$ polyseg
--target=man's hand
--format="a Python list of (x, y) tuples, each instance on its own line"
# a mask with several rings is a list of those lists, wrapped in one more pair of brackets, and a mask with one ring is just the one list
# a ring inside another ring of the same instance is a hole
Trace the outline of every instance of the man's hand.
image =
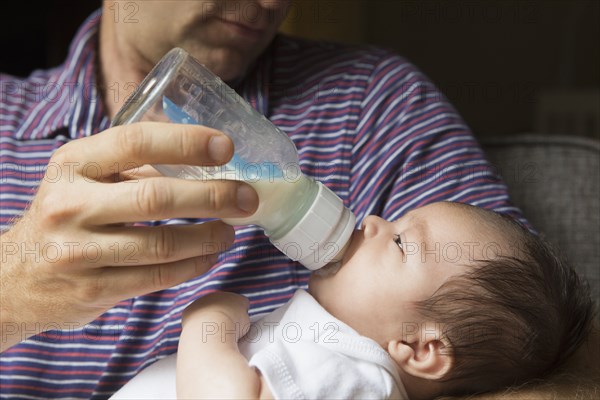
[(258, 203), (256, 192), (245, 183), (232, 181), (189, 181), (161, 176), (146, 166), (145, 172), (137, 167), (149, 164), (219, 165), (228, 161), (233, 155), (233, 143), (223, 134), (207, 127), (156, 123), (139, 123), (110, 129), (93, 136), (71, 142), (59, 148), (50, 161), (46, 175), (29, 209), (12, 228), (1, 236), (2, 246), (0, 280), (1, 351), (35, 333), (49, 329), (79, 327), (89, 322), (122, 300), (173, 286), (204, 273), (215, 263), (218, 254), (230, 246), (234, 237), (232, 228), (220, 222), (211, 222), (198, 225), (146, 227), (134, 226), (134, 222), (183, 217), (198, 218), (228, 218), (249, 216), (256, 210)]

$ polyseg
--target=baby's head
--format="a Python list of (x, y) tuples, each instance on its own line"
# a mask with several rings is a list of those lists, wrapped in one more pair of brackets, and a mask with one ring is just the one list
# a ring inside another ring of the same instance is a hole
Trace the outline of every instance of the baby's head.
[(396, 362), (400, 374), (411, 398), (492, 390), (544, 375), (570, 356), (586, 335), (593, 315), (593, 306), (587, 286), (581, 282), (575, 272), (558, 257), (546, 243), (511, 220), (498, 214), (468, 205), (444, 202), (431, 204), (412, 211), (395, 222), (388, 222), (376, 217), (366, 217), (361, 231), (356, 232), (336, 274), (313, 274), (309, 286), (310, 292), (333, 315), (383, 346)]

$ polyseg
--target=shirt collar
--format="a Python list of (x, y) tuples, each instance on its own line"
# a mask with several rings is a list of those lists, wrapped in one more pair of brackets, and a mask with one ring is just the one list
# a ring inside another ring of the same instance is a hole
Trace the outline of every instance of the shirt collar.
[(29, 139), (41, 139), (53, 137), (66, 132), (67, 136), (73, 139), (87, 136), (107, 128), (110, 124), (99, 96), (96, 78), (96, 52), (98, 40), (98, 28), (102, 10), (96, 10), (82, 25), (71, 43), (67, 58), (62, 66), (50, 71), (46, 82), (40, 93), (41, 100), (33, 107), (28, 118), (19, 129), (18, 136)]
[(270, 117), (269, 100), (269, 87), (271, 76), (272, 55), (277, 38), (275, 38), (269, 46), (248, 70), (248, 72), (242, 81), (234, 87), (238, 94), (251, 104), (258, 112), (268, 118)]

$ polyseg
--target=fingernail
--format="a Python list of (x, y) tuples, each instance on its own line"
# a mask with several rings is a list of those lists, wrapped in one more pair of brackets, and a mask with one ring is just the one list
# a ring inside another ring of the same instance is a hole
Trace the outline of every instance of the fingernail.
[(243, 183), (239, 183), (237, 189), (237, 207), (247, 213), (254, 213), (258, 205), (258, 196), (255, 190), (248, 185)]
[(211, 137), (208, 144), (208, 152), (211, 159), (216, 163), (221, 164), (227, 162), (231, 157), (231, 140), (224, 135), (216, 135)]

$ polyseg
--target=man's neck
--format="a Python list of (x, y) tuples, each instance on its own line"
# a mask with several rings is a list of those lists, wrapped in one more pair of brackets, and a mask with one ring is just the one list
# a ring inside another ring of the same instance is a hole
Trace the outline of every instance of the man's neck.
[(130, 48), (117, 37), (114, 27), (110, 22), (105, 22), (101, 19), (99, 31), (98, 68), (97, 74), (98, 84), (107, 116), (112, 120), (118, 111), (135, 88), (137, 88), (145, 76), (150, 70), (152, 66), (150, 62), (139, 55), (134, 49)]

